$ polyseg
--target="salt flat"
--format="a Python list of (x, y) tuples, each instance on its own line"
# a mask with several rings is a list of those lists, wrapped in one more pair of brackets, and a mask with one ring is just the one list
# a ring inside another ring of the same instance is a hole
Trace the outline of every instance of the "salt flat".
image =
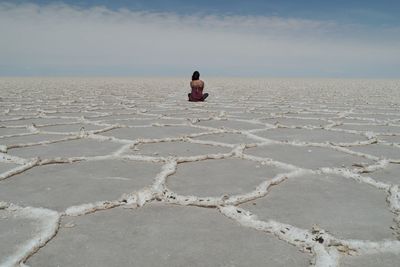
[(284, 79), (206, 79), (206, 90), (211, 96), (203, 103), (186, 102), (189, 81), (177, 78), (0, 78), (0, 266), (184, 266), (393, 266), (400, 261), (400, 80)]

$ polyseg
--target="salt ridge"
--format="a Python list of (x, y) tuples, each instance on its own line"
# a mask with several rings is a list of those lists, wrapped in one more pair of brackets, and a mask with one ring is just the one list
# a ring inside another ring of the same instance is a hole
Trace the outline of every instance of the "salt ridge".
[[(29, 132), (0, 136), (0, 141), (6, 138), (43, 134), (65, 135), (69, 137), (53, 140), (5, 145), (1, 145), (0, 161), (20, 165), (0, 174), (0, 180), (9, 179), (31, 168), (39, 168), (43, 165), (114, 159), (149, 162), (160, 162), (164, 164), (159, 174), (154, 178), (153, 183), (137, 191), (124, 193), (119, 199), (99, 201), (94, 203), (85, 203), (67, 208), (63, 213), (37, 207), (20, 207), (10, 203), (2, 207), (21, 216), (41, 221), (42, 226), (40, 232), (33, 239), (29, 240), (15, 253), (2, 262), (0, 266), (22, 266), (27, 259), (57, 234), (60, 218), (67, 216), (80, 216), (100, 210), (105, 210), (120, 206), (134, 208), (156, 201), (177, 205), (217, 208), (221, 213), (242, 225), (270, 234), (295, 246), (305, 252), (313, 255), (312, 266), (340, 266), (340, 258), (350, 253), (358, 255), (391, 252), (400, 254), (400, 241), (394, 239), (375, 242), (364, 240), (339, 239), (319, 228), (306, 230), (272, 220), (260, 221), (256, 216), (236, 205), (267, 196), (270, 190), (289, 179), (309, 174), (333, 174), (365, 184), (383, 192), (387, 196), (388, 208), (394, 215), (400, 229), (400, 198), (399, 185), (382, 182), (361, 174), (384, 169), (390, 164), (400, 163), (400, 159), (383, 158), (351, 150), (354, 146), (367, 146), (376, 143), (400, 148), (398, 144), (380, 140), (380, 136), (400, 136), (400, 133), (388, 132), (382, 133), (334, 128), (343, 124), (354, 125), (359, 124), (342, 122), (339, 120), (350, 119), (365, 121), (367, 125), (386, 125), (400, 128), (399, 119), (385, 120), (355, 116), (357, 107), (334, 113), (327, 109), (304, 108), (295, 113), (306, 116), (290, 116), (294, 111), (276, 113), (259, 110), (264, 106), (268, 107), (268, 103), (249, 101), (245, 103), (226, 107), (247, 108), (247, 113), (262, 115), (258, 118), (246, 119), (234, 117), (236, 113), (222, 110), (207, 117), (199, 117), (194, 119), (178, 116), (161, 115), (137, 106), (134, 100), (114, 97), (122, 103), (114, 110), (124, 109), (127, 113), (102, 112), (102, 104), (88, 105), (83, 111), (96, 113), (91, 116), (57, 116), (57, 109), (37, 109), (36, 115), (23, 114), (13, 118), (0, 118), (0, 126), (4, 128), (24, 128)], [(268, 177), (252, 191), (239, 195), (212, 197), (203, 197), (179, 195), (168, 188), (168, 180), (176, 171), (179, 164), (208, 160), (225, 159), (234, 158), (253, 161), (288, 170), (273, 177)], [(249, 147), (267, 147), (273, 144), (282, 144), (303, 147), (323, 147), (374, 161), (374, 164), (353, 168), (332, 168), (306, 169), (270, 158), (253, 156), (245, 153)], [(66, 158), (31, 159), (12, 156), (14, 149), (61, 143), (85, 139), (95, 140), (100, 142), (109, 141), (120, 144), (120, 148), (110, 154), (86, 157), (82, 156)], [(136, 155), (127, 155), (126, 152), (141, 144), (172, 142), (176, 141), (205, 145), (230, 148), (231, 152), (182, 157), (167, 157)], [(322, 129), (326, 131), (349, 133), (359, 136), (361, 140), (354, 142), (326, 142), (322, 143), (302, 142), (297, 140), (279, 141), (259, 136), (256, 133), (280, 128), (293, 129)], [(182, 126), (203, 130), (204, 132), (164, 138), (148, 139), (120, 139), (113, 136), (101, 135), (116, 129), (131, 128), (173, 127)], [(128, 120), (165, 119), (182, 120), (181, 124), (154, 123), (135, 126), (125, 125), (122, 120), (116, 120), (115, 124), (104, 123), (108, 116), (121, 114), (134, 116), (139, 115), (147, 118), (133, 118)], [(247, 144), (234, 144), (196, 139), (202, 136), (234, 132), (255, 141)], [(63, 125), (73, 125), (80, 123), (102, 127), (98, 130), (69, 132), (43, 131), (40, 127)], [(326, 125), (318, 126), (307, 125), (295, 126), (278, 123), (274, 125), (262, 121), (268, 118), (282, 118), (326, 121)], [(234, 121), (252, 124), (256, 127), (250, 130), (211, 127), (198, 124), (205, 121)], [(7, 126), (7, 123), (39, 118), (46, 119), (62, 119), (75, 120), (68, 123), (38, 124)], [(202, 107), (207, 107), (208, 103), (197, 103), (193, 106), (172, 109), (177, 112), (184, 111), (192, 113), (196, 111), (203, 112)], [(10, 102), (9, 107), (2, 112), (6, 116), (10, 116), (14, 111), (18, 111), (25, 106), (16, 102)], [(159, 105), (161, 111), (170, 109), (175, 104)], [(397, 115), (397, 113), (383, 112), (364, 115)], [(308, 115), (325, 112), (328, 116), (308, 117)], [(77, 102), (67, 101), (62, 103), (65, 108)], [(245, 106), (250, 103), (256, 106), (251, 108)], [(70, 95), (69, 97), (79, 99), (79, 96)], [(46, 106), (45, 101), (40, 104)]]

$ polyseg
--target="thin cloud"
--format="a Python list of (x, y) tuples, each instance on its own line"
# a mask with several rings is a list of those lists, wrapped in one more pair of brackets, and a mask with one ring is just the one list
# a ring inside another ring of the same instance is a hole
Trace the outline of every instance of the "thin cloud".
[(74, 74), (82, 70), (92, 69), (94, 75), (99, 68), (111, 74), (139, 72), (153, 74), (163, 74), (163, 70), (173, 70), (178, 74), (187, 69), (196, 68), (208, 70), (217, 74), (248, 75), (278, 75), (282, 76), (305, 75), (312, 76), (347, 75), (363, 76), (364, 72), (370, 75), (376, 69), (379, 77), (387, 69), (390, 75), (397, 74), (392, 69), (400, 60), (399, 42), (394, 38), (389, 38), (384, 42), (365, 43), (365, 38), (357, 39), (349, 29), (343, 30), (343, 26), (331, 21), (321, 21), (280, 17), (196, 15), (184, 16), (171, 13), (161, 13), (132, 11), (125, 9), (114, 11), (104, 7), (80, 8), (64, 4), (51, 5), (21, 4), (4, 3), (0, 5), (0, 75), (8, 69), (41, 69), (45, 73), (58, 68)]

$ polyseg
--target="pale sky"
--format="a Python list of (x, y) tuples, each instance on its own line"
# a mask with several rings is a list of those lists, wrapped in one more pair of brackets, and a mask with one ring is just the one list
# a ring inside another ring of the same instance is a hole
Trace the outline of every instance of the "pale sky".
[[(0, 1), (0, 76), (147, 76), (190, 76), (193, 70), (199, 70), (203, 75), (218, 76), (312, 77), (341, 77), (400, 78), (400, 5), (395, 1), (330, 1), (329, 6), (317, 4), (323, 1), (182, 1), (67, 1), (63, 2), (43, 1)], [(302, 2), (309, 4), (298, 5)]]

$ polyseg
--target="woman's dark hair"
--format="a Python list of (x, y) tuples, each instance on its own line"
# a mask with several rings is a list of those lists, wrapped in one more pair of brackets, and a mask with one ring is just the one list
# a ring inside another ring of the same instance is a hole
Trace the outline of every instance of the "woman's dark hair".
[(200, 76), (200, 73), (197, 71), (195, 71), (192, 76), (192, 81), (195, 80), (199, 80)]

